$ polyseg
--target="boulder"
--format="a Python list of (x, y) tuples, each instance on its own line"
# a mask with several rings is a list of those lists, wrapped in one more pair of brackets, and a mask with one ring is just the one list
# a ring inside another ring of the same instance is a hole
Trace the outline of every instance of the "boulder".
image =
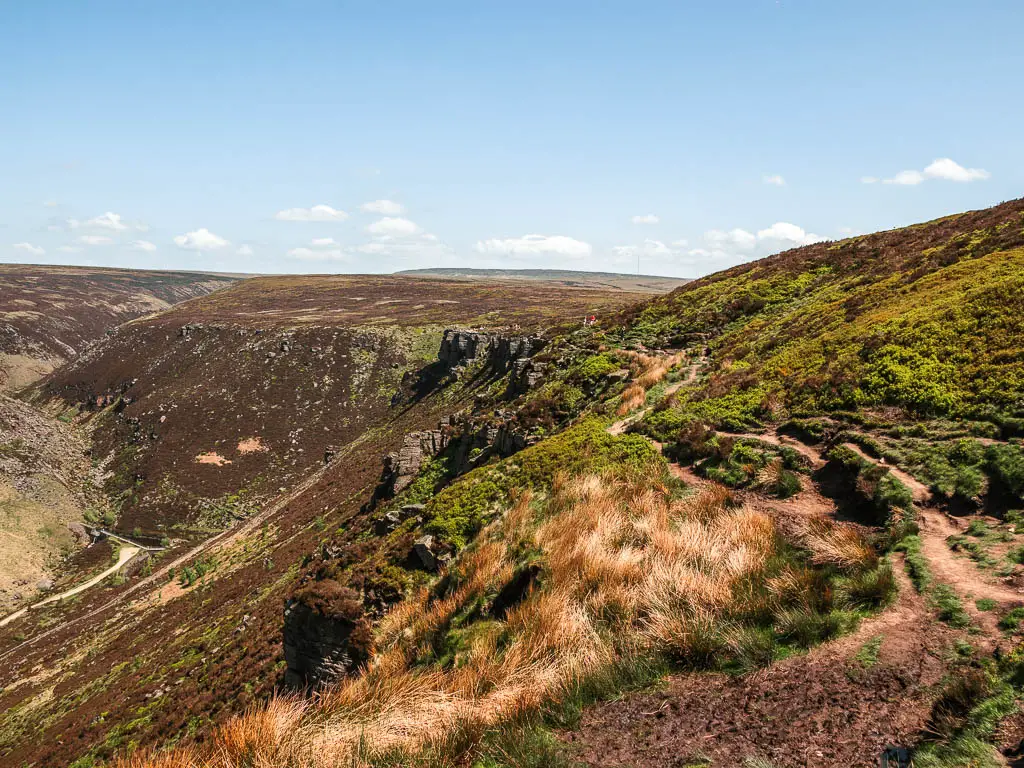
[(417, 562), (425, 570), (432, 572), (438, 570), (438, 561), (433, 551), (434, 541), (433, 536), (428, 534), (423, 536), (416, 540), (410, 553), (413, 560)]
[(75, 540), (76, 544), (83, 547), (87, 546), (92, 542), (92, 538), (84, 524), (77, 521), (72, 521), (67, 524), (67, 528), (71, 533)]
[(372, 640), (372, 633), (362, 616), (362, 610), (358, 595), (334, 582), (322, 582), (306, 589), (286, 601), (284, 613), (283, 647), (286, 664), (285, 684), (292, 688), (315, 687), (354, 670), (367, 659)]

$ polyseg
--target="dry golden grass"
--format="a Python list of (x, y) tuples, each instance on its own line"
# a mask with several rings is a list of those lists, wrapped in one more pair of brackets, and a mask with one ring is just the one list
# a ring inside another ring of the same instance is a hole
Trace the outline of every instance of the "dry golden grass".
[(683, 353), (665, 356), (647, 355), (635, 352), (627, 352), (625, 355), (634, 378), (633, 382), (625, 389), (621, 397), (617, 413), (620, 417), (645, 404), (647, 390), (662, 381), (670, 371), (679, 366), (686, 357)]
[(877, 554), (857, 528), (851, 525), (838, 523), (826, 517), (805, 518), (794, 521), (794, 532), (801, 542), (812, 554), (812, 561), (818, 564), (830, 564), (845, 568), (871, 568), (877, 563)]
[[(585, 679), (636, 649), (683, 658), (705, 658), (726, 643), (731, 619), (753, 599), (793, 601), (816, 584), (798, 571), (780, 573), (770, 584), (764, 569), (777, 552), (779, 537), (771, 517), (747, 508), (733, 506), (729, 491), (712, 485), (687, 498), (674, 500), (655, 475), (623, 478), (589, 476), (556, 479), (551, 495), (538, 501), (525, 493), (503, 517), (488, 527), (454, 564), (446, 593), (423, 589), (392, 611), (378, 626), (377, 656), (360, 676), (344, 679), (305, 705), (281, 698), (231, 721), (217, 731), (212, 751), (198, 764), (194, 753), (183, 753), (178, 764), (165, 755), (150, 762), (124, 763), (124, 767), (253, 768), (361, 766), (397, 754), (468, 755), (489, 729), (535, 715), (545, 702), (560, 699)], [(437, 643), (471, 606), (487, 617), (486, 600), (514, 577), (523, 551), (536, 551), (544, 564), (543, 579), (499, 620), (477, 621), (462, 638), (454, 665), (436, 664)], [(809, 522), (802, 534), (822, 562), (849, 563), (865, 556), (846, 528)], [(762, 596), (751, 598), (746, 585), (760, 577), (769, 587)]]

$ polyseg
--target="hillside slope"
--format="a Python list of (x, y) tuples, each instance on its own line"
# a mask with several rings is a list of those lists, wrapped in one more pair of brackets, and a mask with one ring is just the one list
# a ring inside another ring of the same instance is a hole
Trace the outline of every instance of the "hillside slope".
[(60, 577), (66, 558), (76, 555), (87, 540), (82, 522), (90, 515), (101, 515), (106, 503), (99, 488), (100, 478), (89, 462), (87, 441), (68, 425), (48, 418), (25, 403), (0, 395), (0, 616), (30, 601), (40, 589), (49, 589)]
[[(884, 753), (900, 767), (1000, 766), (1015, 758), (1024, 735), (1024, 452), (1020, 437), (1020, 301), (1024, 200), (899, 230), (797, 249), (688, 284), (670, 294), (632, 305), (616, 294), (402, 278), (302, 278), (255, 281), (122, 328), (110, 344), (52, 376), (35, 392), (38, 400), (88, 426), (117, 469), (110, 491), (121, 495), (122, 525), (180, 524), (181, 539), (144, 576), (84, 597), (81, 604), (38, 614), (0, 634), (0, 661), (14, 661), (0, 694), (0, 755), (16, 761), (188, 768), (395, 766), (682, 765), (877, 766)], [(203, 530), (194, 515), (215, 500), (206, 467), (230, 472), (228, 486), (261, 488), (243, 520)], [(313, 344), (335, 381), (319, 408), (303, 380), (323, 382)], [(168, 477), (187, 494), (154, 504)], [(343, 358), (357, 347), (364, 365), (346, 372)], [(181, 321), (202, 305), (205, 323)], [(130, 349), (151, 350), (118, 367)], [(577, 318), (593, 312), (600, 322), (582, 327)]]
[[(476, 397), (473, 414), (512, 415), (528, 446), (509, 456), (486, 455), (466, 472), (459, 453), (443, 449), (386, 508), (373, 537), (336, 536), (306, 566), (287, 610), (346, 661), (325, 695), (299, 704), (272, 703), (219, 729), (212, 750), (174, 752), (173, 764), (234, 766), (251, 759), (269, 765), (677, 765), (874, 766), (886, 748), (895, 762), (912, 750), (916, 766), (999, 765), (1020, 739), (1021, 655), (998, 650), (1007, 639), (1016, 644), (1024, 599), (1024, 537), (1017, 530), (1024, 489), (1024, 454), (1017, 439), (1018, 358), (1024, 338), (1017, 317), (1024, 203), (1018, 202), (902, 230), (800, 249), (704, 279), (626, 312), (615, 322), (554, 337), (538, 358), (556, 363), (539, 387), (509, 400)], [(656, 695), (624, 693), (668, 675), (668, 687)], [(357, 563), (372, 551), (376, 579)], [(585, 709), (603, 696), (617, 699), (596, 711)], [(441, 556), (451, 565), (429, 577)]]
[(1012, 433), (1024, 411), (1024, 364), (1019, 343), (1024, 325), (1024, 202), (1017, 200), (989, 209), (952, 216), (907, 228), (799, 248), (702, 279), (651, 303), (630, 322), (624, 338), (655, 345), (675, 343), (693, 333), (709, 335), (717, 364), (708, 388), (709, 408), (720, 406), (738, 424), (757, 421), (781, 406), (796, 412), (893, 406), (928, 416), (948, 415), (991, 420)]
[(684, 278), (674, 278), (661, 276), (569, 270), (532, 269), (431, 268), (403, 271), (395, 274), (412, 276), (483, 281), (506, 280), (518, 280), (539, 281), (573, 287), (629, 291), (643, 293), (666, 293), (689, 281)]
[(25, 265), (0, 265), (0, 386), (5, 392), (21, 389), (81, 352), (90, 343), (118, 324), (142, 315), (161, 310), (179, 302), (209, 293), (234, 282), (232, 278), (197, 273), (145, 271), (103, 268)]
[[(0, 693), (0, 762), (89, 765), (184, 732), (189, 740), (208, 739), (212, 726), (268, 695), (293, 673), (301, 677), (331, 662), (331, 637), (295, 624), (288, 632), (307, 652), (288, 663), (283, 650), (282, 607), (302, 589), (298, 581), (319, 555), (341, 556), (350, 565), (345, 577), (367, 600), (358, 610), (372, 617), (423, 573), (389, 565), (391, 556), (403, 561), (412, 544), (407, 531), (386, 545), (375, 545), (381, 503), (414, 475), (423, 455), (420, 441), (441, 440), (440, 424), (485, 398), (504, 396), (511, 377), (526, 382), (540, 333), (578, 327), (585, 314), (612, 314), (640, 295), (519, 284), (465, 285), (444, 281), (372, 276), (255, 278), (187, 304), (121, 326), (88, 352), (56, 371), (29, 394), (37, 403), (90, 435), (95, 463), (109, 472), (106, 487), (119, 514), (113, 528), (132, 538), (170, 547), (126, 574), (87, 591), (68, 603), (47, 606), (0, 628), (0, 656), (7, 668)], [(488, 427), (482, 422), (464, 427), (486, 442)], [(445, 334), (451, 325), (477, 330)]]

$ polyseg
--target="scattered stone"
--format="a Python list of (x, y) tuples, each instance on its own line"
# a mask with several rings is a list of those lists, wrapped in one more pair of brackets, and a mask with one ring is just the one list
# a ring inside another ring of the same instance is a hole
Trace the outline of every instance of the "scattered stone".
[(72, 521), (67, 524), (68, 529), (74, 537), (76, 543), (80, 546), (85, 547), (92, 543), (92, 538), (84, 524), (77, 521)]
[(415, 541), (411, 553), (414, 557), (425, 570), (433, 572), (437, 570), (438, 566), (438, 561), (432, 549), (434, 545), (434, 537), (428, 534), (423, 536)]

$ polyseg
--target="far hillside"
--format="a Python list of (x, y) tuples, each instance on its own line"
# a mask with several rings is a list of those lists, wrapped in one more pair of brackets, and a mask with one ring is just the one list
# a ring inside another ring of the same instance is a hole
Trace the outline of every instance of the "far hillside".
[(12, 391), (25, 387), (80, 353), (90, 343), (115, 326), (142, 315), (162, 310), (182, 301), (204, 295), (234, 282), (233, 278), (209, 274), (66, 266), (24, 265), (0, 265), (0, 390)]
[(522, 280), (552, 282), (569, 287), (591, 288), (607, 290), (617, 290), (653, 294), (669, 292), (688, 282), (688, 279), (658, 276), (567, 270), (532, 269), (429, 268), (403, 271), (395, 274), (451, 279), (487, 281), (500, 280)]

